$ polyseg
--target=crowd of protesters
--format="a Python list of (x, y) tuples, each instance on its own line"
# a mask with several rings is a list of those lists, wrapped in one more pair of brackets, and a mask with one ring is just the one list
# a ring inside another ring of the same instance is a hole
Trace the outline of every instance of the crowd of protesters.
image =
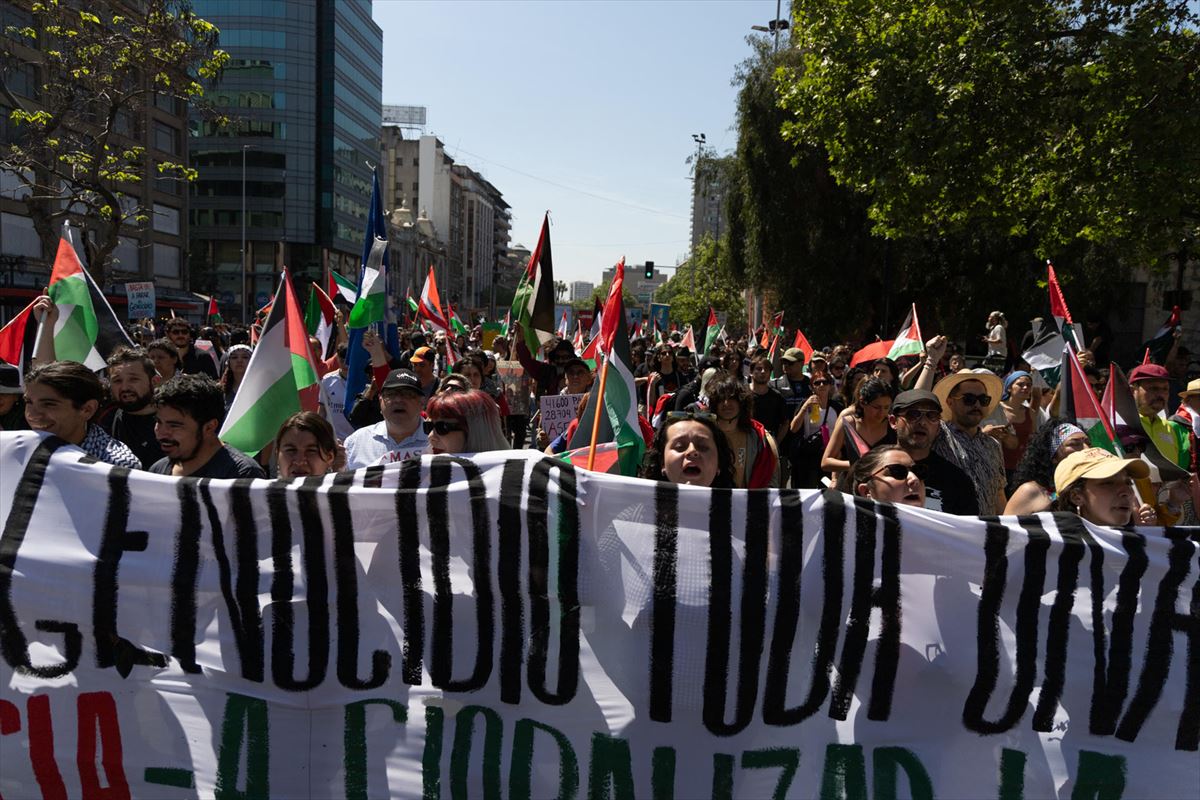
[[(874, 499), (971, 516), (1069, 510), (1100, 525), (1198, 524), (1195, 508), (1200, 382), (1178, 335), (1163, 364), (1139, 363), (1128, 376), (1140, 420), (1129, 420), (1116, 431), (1126, 458), (1098, 449), (1083, 429), (1060, 417), (1059, 398), (1010, 347), (1005, 315), (993, 311), (980, 338), (988, 352), (971, 368), (962, 349), (936, 335), (918, 355), (856, 363), (848, 345), (769, 352), (753, 336), (721, 337), (704, 352), (692, 353), (680, 334), (641, 336), (631, 342), (642, 437), (648, 445), (640, 477), (708, 487), (833, 489)], [(114, 350), (102, 371), (54, 359), (52, 337), (42, 337), (27, 375), (0, 361), (0, 428), (45, 430), (77, 445), (96, 460), (165, 475), (219, 478), (264, 477), (296, 478), (401, 461), (430, 453), (470, 453), (531, 447), (553, 454), (567, 450), (585, 412), (596, 369), (569, 340), (550, 340), (540, 355), (530, 352), (518, 325), (508, 336), (484, 336), (481, 324), (459, 335), (413, 328), (399, 331), (391, 348), (372, 330), (362, 336), (365, 390), (349, 399), (349, 341), (340, 310), (328, 345), (310, 338), (312, 359), (320, 375), (320, 409), (290, 416), (267, 447), (253, 458), (222, 442), (217, 434), (252, 361), (252, 331), (234, 325), (196, 327), (181, 319), (141, 322), (129, 330), (135, 346)], [(540, 398), (559, 394), (577, 398), (576, 419), (563, 431), (546, 432), (536, 411)], [(1103, 393), (1108, 367), (1087, 350), (1078, 354), (1093, 392)], [(1145, 453), (1152, 447), (1190, 476), (1166, 480)], [(54, 324), (55, 306), (45, 297), (34, 308), (47, 324)]]

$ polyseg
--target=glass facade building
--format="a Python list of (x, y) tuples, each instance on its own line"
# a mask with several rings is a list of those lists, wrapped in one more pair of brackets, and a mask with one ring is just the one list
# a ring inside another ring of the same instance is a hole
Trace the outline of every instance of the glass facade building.
[[(216, 293), (223, 308), (241, 308), (243, 263), (250, 277), (246, 289), (251, 312), (272, 292), (280, 266), (289, 266), (297, 280), (318, 278), (327, 265), (349, 276), (357, 273), (371, 191), (370, 165), (379, 163), (382, 110), (382, 31), (371, 18), (371, 0), (194, 0), (195, 11), (220, 29), (220, 47), (231, 55), (221, 78), (207, 94), (217, 111), (231, 119), (224, 128), (197, 114), (190, 121), (189, 152), (199, 179), (191, 186), (190, 221), (193, 290)], [(242, 254), (243, 223), (247, 247)]]

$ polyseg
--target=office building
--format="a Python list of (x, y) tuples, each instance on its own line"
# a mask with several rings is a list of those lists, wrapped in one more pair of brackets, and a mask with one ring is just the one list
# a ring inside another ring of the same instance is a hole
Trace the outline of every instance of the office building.
[(723, 209), (724, 201), (724, 191), (719, 170), (711, 170), (700, 174), (693, 183), (693, 193), (691, 215), (691, 231), (690, 244), (693, 252), (707, 234), (715, 240), (719, 239), (725, 230)]
[(583, 281), (574, 281), (570, 283), (570, 291), (569, 296), (572, 303), (590, 298), (594, 291), (594, 283)]
[(358, 274), (372, 187), (370, 165), (379, 163), (382, 96), (382, 31), (371, 18), (372, 0), (194, 0), (195, 11), (221, 29), (220, 45), (231, 57), (209, 98), (235, 122), (224, 128), (196, 116), (191, 123), (190, 153), (199, 177), (191, 189), (191, 261), (194, 289), (214, 292), (224, 306), (241, 308), (243, 267), (249, 277), (244, 286), (251, 313), (272, 294), (280, 267), (289, 266), (297, 283), (320, 278), (328, 267), (350, 277)]

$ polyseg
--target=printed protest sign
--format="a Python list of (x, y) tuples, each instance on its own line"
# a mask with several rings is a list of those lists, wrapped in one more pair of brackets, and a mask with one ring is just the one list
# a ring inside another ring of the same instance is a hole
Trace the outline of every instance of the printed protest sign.
[(544, 395), (540, 400), (541, 421), (540, 426), (551, 440), (562, 434), (575, 417), (579, 402), (584, 395), (580, 394)]
[(127, 314), (129, 319), (154, 318), (156, 311), (156, 298), (154, 282), (127, 282), (125, 285), (128, 304)]
[(829, 492), (711, 490), (586, 472), (528, 451), (446, 456), (290, 482), (176, 479), (97, 464), (52, 435), (0, 433), (0, 793), (7, 797), (494, 797), (1195, 798), (1200, 779), (1200, 607), (1200, 529), (1097, 529), (1066, 513), (968, 520)]
[(519, 361), (498, 360), (496, 373), (502, 384), (510, 415), (528, 416), (530, 408), (530, 393), (531, 383)]

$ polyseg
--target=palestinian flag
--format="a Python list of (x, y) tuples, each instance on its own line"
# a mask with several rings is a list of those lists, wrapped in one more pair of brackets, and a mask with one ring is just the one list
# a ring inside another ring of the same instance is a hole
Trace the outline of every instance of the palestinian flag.
[(1165, 482), (1173, 480), (1188, 480), (1190, 474), (1161, 452), (1142, 422), (1126, 376), (1122, 369), (1114, 363), (1110, 365), (1110, 374), (1101, 403), (1102, 412), (1115, 430), (1117, 425), (1125, 425), (1143, 431), (1152, 445), (1145, 449), (1144, 457), (1158, 468), (1161, 480)]
[(332, 299), (342, 298), (348, 304), (352, 305), (356, 302), (357, 296), (357, 287), (353, 282), (343, 277), (335, 271), (330, 270), (329, 277), (329, 284), (326, 294)]
[(684, 334), (680, 342), (679, 347), (688, 349), (690, 352), (695, 353), (696, 349), (694, 333), (692, 326), (689, 323), (687, 330)]
[(1116, 439), (1111, 422), (1102, 410), (1099, 401), (1091, 387), (1072, 347), (1067, 345), (1062, 350), (1061, 374), (1062, 378), (1059, 385), (1059, 417), (1075, 424), (1086, 433), (1092, 445), (1107, 450), (1119, 456), (1124, 455), (1120, 442)]
[(447, 370), (451, 370), (461, 359), (455, 347), (451, 341), (451, 337), (445, 337), (443, 340), (445, 363)]
[(32, 362), (39, 324), (33, 311), (34, 300), (18, 314), (0, 329), (0, 360), (18, 367), (22, 387), (25, 373), (29, 370)]
[(329, 358), (329, 345), (334, 333), (335, 323), (335, 309), (332, 301), (326, 293), (314, 282), (310, 287), (310, 293), (305, 313), (305, 326), (309, 335), (316, 337), (321, 344), (322, 358)]
[(1057, 327), (1066, 342), (1070, 342), (1076, 351), (1084, 349), (1082, 330), (1081, 326), (1074, 322), (1067, 306), (1052, 263), (1048, 259), (1047, 264), (1048, 284), (1051, 312)]
[(1174, 306), (1169, 317), (1151, 339), (1144, 343), (1143, 347), (1148, 353), (1153, 362), (1161, 365), (1165, 363), (1175, 339), (1175, 332), (1181, 328), (1181, 311), (1179, 306)]
[(805, 355), (805, 364), (811, 363), (811, 359), (814, 351), (814, 349), (801, 330), (797, 330), (794, 342), (792, 347), (801, 349)]
[(308, 347), (308, 336), (300, 309), (292, 287), (289, 273), (285, 269), (272, 305), (247, 369), (219, 434), (221, 440), (250, 455), (255, 455), (270, 443), (287, 417), (301, 410), (316, 411), (318, 406), (318, 375)]
[(924, 351), (924, 340), (921, 333), (914, 302), (909, 313), (886, 356), (894, 360), (904, 356), (918, 355)]
[(567, 339), (569, 334), (567, 313), (564, 309), (559, 324), (555, 332), (556, 336), (560, 339)]
[[(605, 357), (606, 379), (593, 382), (587, 409), (583, 415), (567, 449), (576, 450), (590, 446), (597, 402), (603, 402), (605, 413), (601, 415), (597, 443), (614, 442), (617, 446), (619, 471), (626, 476), (636, 476), (645, 450), (645, 444), (637, 411), (637, 399), (630, 346), (622, 297), (624, 272), (624, 260), (618, 262), (604, 310), (600, 335), (601, 349)], [(599, 397), (603, 383), (603, 397)]]
[(577, 321), (577, 329), (573, 341), (573, 348), (576, 354), (580, 354), (584, 349), (584, 339), (581, 322)]
[(132, 342), (104, 296), (81, 264), (71, 242), (69, 224), (64, 225), (47, 292), (58, 307), (59, 318), (53, 334), (56, 359), (83, 363), (93, 371), (105, 368), (107, 357), (119, 346), (132, 346)]
[(383, 322), (386, 316), (386, 271), (385, 256), (388, 244), (386, 240), (376, 237), (371, 248), (367, 261), (364, 267), (362, 281), (358, 297), (350, 313), (347, 323), (347, 328), (366, 328), (373, 324)]
[(1037, 372), (1049, 387), (1056, 387), (1060, 383), (1061, 377), (1062, 355), (1065, 342), (1060, 329), (1055, 322), (1048, 323), (1043, 321), (1040, 328), (1035, 330), (1035, 337), (1031, 347), (1022, 353), (1022, 359), (1028, 363), (1031, 369)]
[(710, 348), (717, 340), (720, 327), (714, 310), (710, 306), (706, 329), (704, 348), (704, 355), (707, 355)]
[(662, 331), (657, 322), (658, 321), (654, 321), (653, 326), (653, 333), (655, 344), (660, 346), (664, 343), (664, 339)]
[(772, 334), (781, 337), (784, 335), (785, 331), (783, 326), (784, 312), (780, 311), (773, 316), (770, 328)]
[(451, 327), (454, 333), (468, 336), (470, 333), (451, 304), (446, 304), (449, 311), (449, 319)]
[(501, 336), (506, 337), (509, 335), (511, 324), (511, 310), (506, 312), (502, 325), (501, 332)]
[(223, 322), (215, 297), (210, 297), (207, 311), (206, 318), (210, 323), (217, 324)]
[[(597, 444), (595, 457), (593, 461), (593, 472), (617, 473), (619, 466), (619, 451), (617, 443), (610, 441)], [(564, 451), (557, 456), (562, 460), (570, 463), (578, 469), (586, 469), (590, 458), (591, 449), (589, 445), (577, 449)]]
[(602, 322), (603, 310), (603, 306), (598, 298), (594, 298), (594, 303), (591, 326), (589, 332), (589, 341), (599, 338)]
[(406, 290), (405, 301), (406, 305), (410, 314), (415, 319), (419, 306), (416, 300), (412, 297), (411, 286)]
[(718, 333), (717, 338), (717, 343), (724, 343), (728, 341), (728, 337), (724, 325), (722, 325)]
[(450, 332), (450, 324), (442, 308), (437, 288), (434, 268), (430, 266), (426, 281), (423, 287), (417, 314), (445, 332)]
[(526, 269), (518, 285), (510, 311), (513, 321), (521, 325), (526, 345), (531, 353), (536, 353), (541, 346), (553, 338), (555, 295), (548, 216), (548, 212), (544, 218), (536, 247), (532, 253)]

